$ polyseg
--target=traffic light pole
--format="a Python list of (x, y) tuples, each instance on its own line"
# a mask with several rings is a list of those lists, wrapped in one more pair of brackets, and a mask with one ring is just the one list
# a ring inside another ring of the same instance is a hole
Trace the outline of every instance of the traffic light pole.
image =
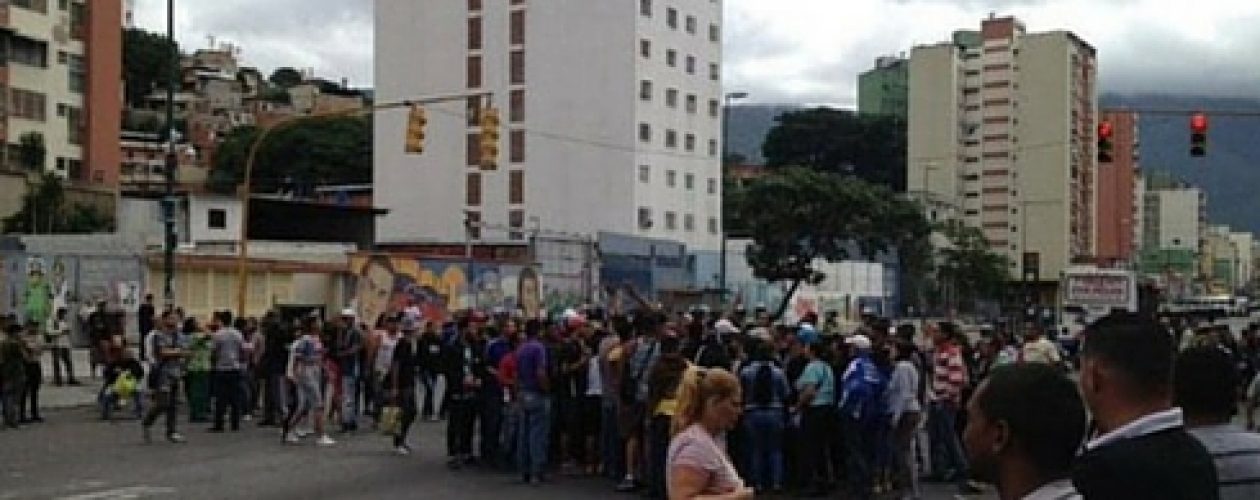
[[(247, 296), (249, 277), (248, 269), (249, 223), (251, 205), (253, 169), (261, 147), (274, 132), (311, 120), (337, 117), (364, 116), (380, 111), (404, 108), (409, 109), (421, 105), (462, 100), (472, 97), (484, 97), (486, 106), (492, 105), (493, 94), (489, 92), (475, 92), (427, 96), (395, 102), (384, 103), (366, 107), (289, 117), (262, 128), (251, 144), (245, 166), (242, 185), (239, 189), (239, 202), (241, 206), (241, 214), (239, 234), (239, 243), (237, 247), (237, 316), (247, 315)], [(171, 279), (168, 273), (167, 284), (169, 290)]]

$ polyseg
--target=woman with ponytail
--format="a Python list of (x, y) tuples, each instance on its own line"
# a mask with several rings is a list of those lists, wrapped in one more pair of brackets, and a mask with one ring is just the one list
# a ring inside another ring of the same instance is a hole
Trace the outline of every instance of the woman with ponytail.
[(742, 396), (739, 380), (729, 372), (721, 368), (711, 369), (691, 367), (684, 374), (677, 393), (677, 405), (672, 428), (673, 437), (668, 450), (667, 471), (668, 496), (670, 500), (742, 500), (753, 498), (753, 490), (745, 485), (725, 450), (722, 435), (736, 427), (742, 408)]

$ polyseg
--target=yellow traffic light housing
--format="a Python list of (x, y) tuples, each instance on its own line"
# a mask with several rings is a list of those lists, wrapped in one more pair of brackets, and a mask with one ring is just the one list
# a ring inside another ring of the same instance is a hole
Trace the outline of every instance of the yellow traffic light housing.
[(427, 123), (427, 116), (425, 110), (420, 105), (411, 105), (407, 124), (404, 151), (409, 154), (420, 154), (424, 152), (425, 130)]
[(498, 108), (488, 107), (482, 110), (480, 118), (480, 164), (481, 170), (496, 170), (499, 153), (500, 129), (501, 122)]

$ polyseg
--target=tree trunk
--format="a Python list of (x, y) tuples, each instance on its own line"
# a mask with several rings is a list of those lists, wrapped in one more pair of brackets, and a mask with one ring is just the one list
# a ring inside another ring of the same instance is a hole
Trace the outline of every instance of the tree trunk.
[(789, 306), (794, 295), (797, 291), (803, 280), (799, 279), (794, 280), (789, 290), (781, 300), (780, 303), (775, 312), (770, 318), (772, 324), (778, 321), (784, 314)]

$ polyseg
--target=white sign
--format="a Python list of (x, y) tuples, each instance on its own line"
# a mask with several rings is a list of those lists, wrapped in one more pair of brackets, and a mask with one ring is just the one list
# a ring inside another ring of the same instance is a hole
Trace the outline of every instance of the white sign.
[(1070, 304), (1083, 305), (1113, 305), (1117, 307), (1126, 307), (1131, 300), (1132, 278), (1128, 276), (1114, 275), (1067, 275), (1066, 282), (1065, 302)]
[(119, 299), (119, 306), (125, 311), (129, 313), (134, 313), (138, 312), (141, 298), (141, 286), (139, 282), (131, 281), (127, 281), (117, 283), (117, 295)]

